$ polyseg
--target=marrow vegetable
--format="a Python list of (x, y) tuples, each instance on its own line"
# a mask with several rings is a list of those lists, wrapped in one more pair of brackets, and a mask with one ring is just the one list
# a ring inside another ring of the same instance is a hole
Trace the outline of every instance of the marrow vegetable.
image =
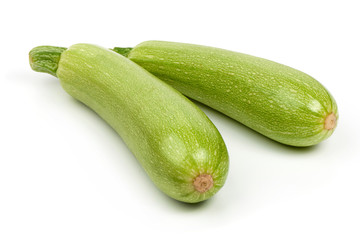
[(258, 132), (274, 140), (284, 144), (295, 146), (309, 146), (314, 145), (328, 138), (333, 132), (337, 124), (338, 112), (336, 102), (329, 92), (316, 80), (307, 74), (284, 65), (260, 58), (244, 54), (216, 48), (189, 44), (159, 41), (146, 41), (133, 48), (114, 48), (113, 50), (125, 56), (175, 88), (185, 95), (217, 110), (240, 122)]
[(193, 203), (205, 200), (214, 195), (224, 184), (228, 170), (228, 153), (220, 133), (208, 118), (200, 109), (184, 96), (131, 61), (122, 56), (104, 48), (88, 44), (76, 44), (67, 49), (58, 47), (44, 46), (37, 47), (30, 51), (30, 64), (33, 70), (52, 74), (60, 79), (62, 86), (66, 92), (92, 109), (113, 127), (119, 134), (141, 164), (156, 186), (169, 196), (180, 201)]

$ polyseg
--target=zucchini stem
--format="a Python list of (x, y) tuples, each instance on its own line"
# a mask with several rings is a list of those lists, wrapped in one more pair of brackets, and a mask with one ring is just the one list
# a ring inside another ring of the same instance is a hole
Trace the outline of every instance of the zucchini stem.
[(61, 54), (67, 49), (62, 47), (46, 46), (40, 46), (33, 48), (29, 53), (29, 60), (31, 68), (35, 71), (40, 72), (48, 73), (56, 77), (56, 72), (58, 68), (58, 64), (60, 60)]
[(124, 56), (124, 57), (128, 57), (128, 56), (130, 52), (133, 48), (124, 48), (116, 47), (112, 49), (113, 51)]

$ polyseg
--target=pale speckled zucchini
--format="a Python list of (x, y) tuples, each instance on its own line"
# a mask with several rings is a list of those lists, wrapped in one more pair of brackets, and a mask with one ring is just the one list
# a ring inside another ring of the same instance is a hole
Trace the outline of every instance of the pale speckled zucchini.
[(226, 147), (220, 134), (216, 128), (203, 112), (187, 98), (128, 59), (112, 51), (91, 44), (75, 44), (68, 49), (48, 46), (35, 47), (30, 53), (30, 63), (33, 70), (48, 73), (58, 77), (63, 88), (72, 96), (85, 104), (96, 112), (116, 130), (141, 164), (154, 183), (165, 193), (175, 199), (185, 202), (199, 202), (207, 199), (214, 195), (224, 184), (228, 170), (228, 155)]
[(113, 50), (125, 56), (189, 97), (207, 105), (223, 113), (266, 136), (281, 143), (296, 146), (309, 146), (317, 144), (330, 136), (336, 127), (338, 116), (338, 111), (336, 103), (332, 96), (320, 83), (310, 76), (302, 72), (281, 64), (264, 59), (244, 54), (216, 48), (189, 44), (159, 41), (146, 41), (133, 48), (114, 48)]

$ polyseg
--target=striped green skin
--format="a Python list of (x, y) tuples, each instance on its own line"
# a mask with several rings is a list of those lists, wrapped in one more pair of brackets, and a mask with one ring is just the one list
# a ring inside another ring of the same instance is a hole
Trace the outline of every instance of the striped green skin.
[[(281, 143), (294, 146), (309, 146), (314, 145), (329, 137), (333, 133), (335, 126), (330, 129), (324, 127), (325, 119), (331, 115), (335, 124), (338, 117), (337, 105), (328, 91), (317, 81), (309, 75), (284, 65), (260, 58), (244, 54), (216, 48), (189, 44), (158, 41), (147, 41), (138, 45), (129, 52), (126, 48), (126, 54), (128, 58), (189, 97), (207, 105), (225, 114), (264, 135)], [(118, 52), (121, 48), (116, 48), (113, 50)]]
[[(126, 58), (109, 50), (91, 44), (77, 44), (64, 51), (61, 55), (56, 74), (66, 92), (92, 109), (116, 130), (141, 164), (154, 183), (167, 195), (180, 201), (192, 203), (206, 200), (215, 194), (224, 184), (228, 170), (228, 153), (222, 137), (216, 128), (204, 113), (188, 99), (174, 89)], [(33, 49), (30, 53), (31, 66), (34, 70), (46, 72), (38, 66), (43, 64), (42, 52), (48, 62), (50, 50), (38, 48)], [(198, 191), (194, 186), (194, 182), (197, 177), (206, 174), (211, 176), (213, 181), (213, 187), (203, 192)]]

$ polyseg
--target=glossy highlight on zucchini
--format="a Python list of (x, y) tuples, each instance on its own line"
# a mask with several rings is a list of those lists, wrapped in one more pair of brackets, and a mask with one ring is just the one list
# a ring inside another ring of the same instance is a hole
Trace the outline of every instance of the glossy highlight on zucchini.
[(192, 203), (203, 201), (213, 196), (223, 185), (227, 176), (228, 168), (228, 154), (224, 141), (216, 128), (204, 113), (193, 103), (177, 91), (128, 59), (110, 50), (92, 44), (76, 44), (67, 49), (58, 47), (46, 46), (40, 46), (30, 50), (30, 64), (33, 70), (48, 73), (58, 77), (64, 90), (76, 99), (82, 102), (92, 109), (117, 131), (157, 187), (169, 196), (180, 201)]
[(185, 95), (217, 110), (262, 134), (274, 140), (284, 144), (301, 147), (314, 145), (328, 138), (336, 128), (338, 117), (338, 111), (336, 102), (329, 92), (316, 80), (307, 74), (287, 66), (268, 60), (240, 53), (212, 47), (181, 43), (160, 41), (145, 41), (132, 49), (115, 47), (113, 50), (125, 56), (175, 88)]

